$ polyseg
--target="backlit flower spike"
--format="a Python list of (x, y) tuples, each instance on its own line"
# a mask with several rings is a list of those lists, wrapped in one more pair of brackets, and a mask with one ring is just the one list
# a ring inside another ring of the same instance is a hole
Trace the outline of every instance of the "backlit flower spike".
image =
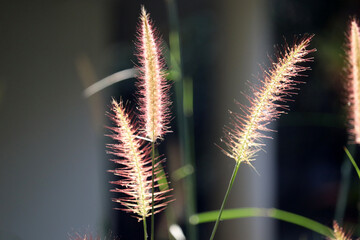
[[(120, 209), (132, 214), (140, 221), (151, 215), (152, 199), (151, 188), (152, 190), (152, 170), (150, 153), (151, 149), (149, 143), (138, 137), (138, 133), (137, 126), (132, 122), (132, 118), (127, 114), (122, 102), (118, 103), (114, 100), (112, 102), (112, 113), (108, 114), (116, 127), (108, 127), (112, 132), (110, 136), (116, 143), (107, 145), (109, 151), (107, 152), (114, 155), (118, 158), (111, 160), (123, 166), (109, 171), (122, 178), (120, 180), (110, 182), (121, 187), (110, 190), (114, 192), (122, 193), (126, 196), (119, 198), (114, 198), (113, 201), (121, 204), (124, 208)], [(156, 209), (156, 213), (164, 209), (169, 201), (169, 196), (167, 193), (173, 189), (159, 191), (159, 185), (155, 185), (154, 199), (154, 209)], [(163, 160), (159, 160), (155, 165), (155, 170), (156, 182), (159, 182), (160, 178), (167, 178), (163, 175), (159, 177), (161, 169), (159, 167)]]
[(143, 6), (141, 10), (140, 23), (138, 29), (138, 36), (137, 47), (138, 51), (137, 55), (140, 63), (139, 70), (140, 70), (138, 86), (139, 90), (139, 103), (142, 122), (145, 136), (154, 142), (158, 139), (161, 139), (165, 133), (169, 132), (170, 116), (170, 107), (171, 103), (169, 99), (169, 90), (170, 86), (165, 77), (165, 64), (161, 54), (161, 40), (157, 35), (147, 12)]
[(76, 236), (70, 238), (70, 240), (101, 240), (101, 238), (99, 237), (94, 237), (90, 234), (80, 235), (81, 234), (76, 234)]
[(357, 22), (354, 18), (351, 22), (348, 37), (348, 48), (347, 52), (349, 84), (348, 83), (349, 91), (349, 99), (348, 99), (350, 106), (349, 119), (350, 117), (350, 133), (353, 137), (356, 144), (360, 144), (360, 71), (360, 32), (359, 27)]
[(339, 227), (339, 226), (334, 220), (333, 227), (333, 236), (334, 234), (333, 238), (327, 238), (330, 240), (351, 240), (351, 236), (348, 234), (346, 234), (343, 230), (343, 228)]
[(226, 147), (224, 150), (225, 154), (239, 163), (243, 162), (252, 166), (251, 161), (253, 161), (257, 152), (261, 150), (264, 145), (261, 139), (269, 137), (264, 133), (272, 130), (268, 128), (269, 123), (277, 118), (283, 113), (288, 110), (288, 106), (284, 105), (284, 102), (288, 101), (289, 96), (293, 95), (297, 89), (296, 86), (299, 82), (292, 79), (310, 68), (299, 65), (299, 63), (311, 61), (313, 59), (306, 56), (316, 49), (308, 50), (312, 36), (308, 36), (303, 39), (292, 47), (287, 47), (279, 58), (277, 63), (274, 62), (269, 70), (264, 72), (264, 78), (261, 83), (261, 87), (253, 87), (253, 96), (247, 96), (250, 103), (249, 106), (240, 105), (242, 113), (236, 114), (231, 112), (232, 127), (225, 127), (225, 136), (224, 140)]

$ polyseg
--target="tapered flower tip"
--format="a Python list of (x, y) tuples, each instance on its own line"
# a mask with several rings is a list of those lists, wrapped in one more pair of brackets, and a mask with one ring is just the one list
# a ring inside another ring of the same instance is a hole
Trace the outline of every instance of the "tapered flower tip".
[(149, 17), (147, 12), (144, 6), (142, 4), (141, 9), (141, 13), (140, 17), (142, 22), (144, 21), (148, 23), (149, 21)]
[(350, 29), (348, 35), (348, 48), (347, 52), (348, 70), (348, 83), (349, 95), (348, 100), (350, 104), (349, 117), (349, 123), (350, 127), (349, 132), (356, 144), (360, 144), (360, 71), (360, 35), (359, 26), (357, 20), (353, 19), (350, 24)]
[(339, 227), (339, 225), (335, 222), (337, 221), (334, 221), (333, 226), (333, 237), (331, 238), (327, 238), (330, 240), (351, 240), (351, 238), (350, 234), (346, 234), (343, 230), (343, 228)]
[(140, 23), (138, 29), (138, 38), (137, 45), (139, 64), (138, 89), (139, 101), (140, 117), (144, 129), (144, 133), (150, 140), (154, 142), (158, 139), (162, 139), (164, 134), (170, 131), (170, 110), (171, 102), (169, 98), (169, 90), (170, 86), (165, 77), (165, 65), (164, 60), (161, 54), (161, 40), (157, 35), (149, 16), (144, 7), (142, 7), (141, 10)]
[(263, 138), (269, 138), (265, 133), (270, 130), (268, 126), (270, 122), (278, 118), (280, 115), (288, 110), (288, 106), (283, 105), (297, 89), (296, 85), (300, 82), (295, 81), (293, 77), (310, 68), (299, 65), (301, 63), (313, 60), (306, 56), (316, 49), (308, 50), (312, 35), (304, 38), (292, 47), (287, 47), (281, 55), (276, 63), (273, 63), (271, 68), (267, 71), (265, 71), (261, 86), (253, 88), (253, 97), (248, 96), (249, 106), (241, 105), (242, 114), (238, 114), (232, 113), (232, 127), (225, 127), (225, 143), (227, 147), (225, 154), (237, 161), (246, 163), (252, 166), (251, 163), (255, 158), (257, 152), (261, 150), (264, 145), (262, 141)]

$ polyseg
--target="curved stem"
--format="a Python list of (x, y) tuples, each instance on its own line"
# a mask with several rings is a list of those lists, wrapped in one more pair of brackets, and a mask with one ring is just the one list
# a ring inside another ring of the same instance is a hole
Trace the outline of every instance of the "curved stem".
[(210, 240), (213, 240), (221, 218), (222, 212), (226, 203), (228, 196), (231, 190), (235, 179), (241, 162), (239, 162), (241, 161), (237, 162), (234, 168), (231, 179), (230, 180), (226, 193), (222, 203), (221, 208), (220, 208), (218, 217), (215, 224), (211, 235)]
[(336, 205), (335, 212), (335, 218), (334, 218), (339, 225), (342, 225), (347, 203), (350, 187), (352, 171), (351, 163), (347, 158), (351, 159), (351, 155), (354, 155), (356, 151), (356, 145), (352, 144), (347, 146), (349, 147), (344, 147), (345, 152), (348, 156), (344, 156), (344, 159), (341, 168), (341, 176), (340, 187)]
[(146, 219), (147, 218), (143, 217), (143, 221), (144, 233), (144, 240), (147, 240), (147, 228)]
[(154, 240), (154, 193), (155, 191), (154, 186), (155, 178), (154, 174), (155, 160), (155, 148), (154, 141), (152, 141), (152, 198), (151, 219), (151, 240)]

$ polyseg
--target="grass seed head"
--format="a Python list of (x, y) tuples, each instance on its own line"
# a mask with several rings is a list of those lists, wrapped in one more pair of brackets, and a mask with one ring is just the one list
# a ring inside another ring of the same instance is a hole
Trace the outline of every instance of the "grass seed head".
[(343, 228), (339, 227), (339, 225), (335, 222), (337, 221), (334, 221), (333, 226), (333, 236), (335, 237), (331, 238), (327, 238), (330, 240), (351, 240), (351, 236), (350, 235), (345, 233), (343, 230)]
[(350, 29), (348, 35), (347, 57), (348, 69), (348, 100), (350, 108), (349, 113), (349, 123), (350, 127), (349, 131), (351, 135), (352, 139), (356, 144), (360, 144), (360, 71), (360, 32), (359, 27), (357, 22), (354, 18), (350, 24)]
[[(118, 103), (113, 99), (112, 106), (112, 112), (109, 116), (116, 126), (108, 128), (113, 132), (109, 136), (116, 142), (113, 144), (108, 144), (108, 153), (112, 154), (118, 158), (111, 160), (123, 166), (109, 172), (122, 178), (120, 180), (110, 182), (121, 187), (110, 191), (121, 193), (125, 196), (119, 198), (114, 198), (113, 201), (120, 203), (124, 208), (120, 209), (131, 213), (140, 221), (151, 215), (152, 199), (151, 188), (152, 190), (152, 169), (151, 162), (152, 160), (150, 156), (151, 148), (148, 142), (137, 137), (139, 133), (136, 124), (134, 124), (131, 117), (127, 114), (122, 102)], [(159, 185), (155, 185), (154, 204), (155, 213), (159, 212), (166, 207), (171, 189), (164, 190), (162, 191), (158, 190)], [(155, 182), (157, 182), (162, 178), (167, 178), (163, 175), (159, 176), (161, 171), (160, 164), (164, 161), (160, 160), (155, 164)]]
[(253, 161), (257, 152), (261, 150), (264, 145), (261, 140), (267, 137), (265, 132), (272, 130), (267, 127), (271, 121), (278, 118), (280, 115), (288, 110), (288, 106), (284, 105), (287, 100), (297, 89), (296, 85), (300, 82), (295, 81), (294, 78), (304, 71), (310, 68), (299, 65), (299, 63), (307, 62), (313, 59), (306, 56), (316, 49), (308, 50), (312, 35), (304, 38), (292, 47), (287, 47), (278, 59), (276, 63), (272, 63), (272, 67), (267, 71), (264, 71), (264, 77), (260, 87), (254, 88), (253, 93), (253, 97), (248, 96), (250, 106), (241, 105), (242, 114), (231, 113), (232, 127), (225, 127), (225, 137), (224, 139), (226, 146), (225, 154), (234, 159), (237, 163), (243, 162), (252, 166), (251, 161)]
[(158, 36), (149, 17), (149, 15), (143, 6), (141, 10), (140, 23), (138, 29), (137, 45), (138, 53), (137, 55), (140, 63), (139, 70), (140, 70), (138, 86), (139, 92), (139, 101), (142, 123), (143, 121), (145, 135), (154, 142), (158, 139), (161, 139), (165, 133), (169, 132), (170, 116), (170, 110), (169, 110), (171, 103), (169, 99), (169, 90), (170, 86), (165, 77), (165, 64), (161, 52), (161, 40)]
[(76, 236), (69, 239), (72, 240), (101, 240), (101, 238), (99, 237), (94, 237), (90, 234), (86, 234), (82, 236), (83, 235), (77, 234), (76, 235)]

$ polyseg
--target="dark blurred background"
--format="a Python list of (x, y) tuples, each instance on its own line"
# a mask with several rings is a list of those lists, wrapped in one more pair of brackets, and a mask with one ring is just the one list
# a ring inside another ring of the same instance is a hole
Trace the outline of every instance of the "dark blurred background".
[[(173, 133), (167, 135), (158, 150), (167, 157), (167, 166), (176, 199), (170, 206), (177, 222), (187, 232), (185, 209), (186, 205), (186, 181), (174, 179), (171, 174), (183, 165), (184, 145), (180, 131), (186, 128), (191, 140), (187, 142), (195, 160), (193, 179), (195, 184), (197, 212), (219, 209), (234, 163), (218, 149), (224, 125), (228, 124), (228, 109), (240, 112), (234, 100), (247, 103), (241, 92), (251, 94), (247, 82), (257, 83), (262, 74), (261, 67), (270, 67), (269, 56), (275, 59), (275, 52), (283, 47), (286, 41), (290, 45), (306, 33), (315, 34), (311, 46), (317, 49), (307, 77), (301, 77), (300, 91), (289, 104), (291, 111), (271, 126), (278, 131), (271, 134), (272, 138), (254, 163), (259, 175), (248, 166), (241, 166), (227, 207), (274, 207), (309, 217), (331, 227), (333, 222), (340, 186), (342, 162), (345, 158), (343, 148), (347, 143), (344, 79), (345, 34), (351, 17), (360, 15), (360, 2), (356, 0), (311, 1), (307, 0), (197, 1), (185, 0), (174, 2), (170, 0), (136, 1), (109, 0), (49, 1), (3, 1), (0, 6), (0, 240), (67, 239), (77, 233), (88, 233), (117, 236), (121, 239), (142, 239), (142, 224), (124, 212), (113, 210), (116, 205), (109, 200), (117, 194), (109, 193), (110, 185), (106, 183), (115, 178), (106, 170), (114, 168), (105, 152), (105, 144), (111, 141), (104, 136), (110, 123), (105, 117), (112, 97), (129, 101), (130, 105), (135, 106), (135, 78), (124, 80), (89, 97), (84, 97), (84, 89), (93, 83), (113, 73), (133, 67), (137, 62), (134, 44), (140, 6), (144, 5), (150, 14), (165, 43), (165, 58), (169, 59), (169, 33), (179, 30), (181, 50), (182, 78), (193, 91), (193, 98), (185, 97), (191, 108), (186, 110), (183, 120), (176, 112), (180, 105), (175, 92), (178, 83), (173, 84), (174, 118), (172, 125)], [(216, 239), (324, 239), (324, 237), (298, 226), (270, 219), (249, 218), (221, 222)], [(353, 170), (344, 221), (345, 228), (357, 235), (359, 185)], [(157, 218), (158, 236), (166, 240), (165, 214), (159, 214)], [(199, 239), (208, 239), (213, 224), (197, 225)], [(178, 16), (168, 9), (175, 5)]]

